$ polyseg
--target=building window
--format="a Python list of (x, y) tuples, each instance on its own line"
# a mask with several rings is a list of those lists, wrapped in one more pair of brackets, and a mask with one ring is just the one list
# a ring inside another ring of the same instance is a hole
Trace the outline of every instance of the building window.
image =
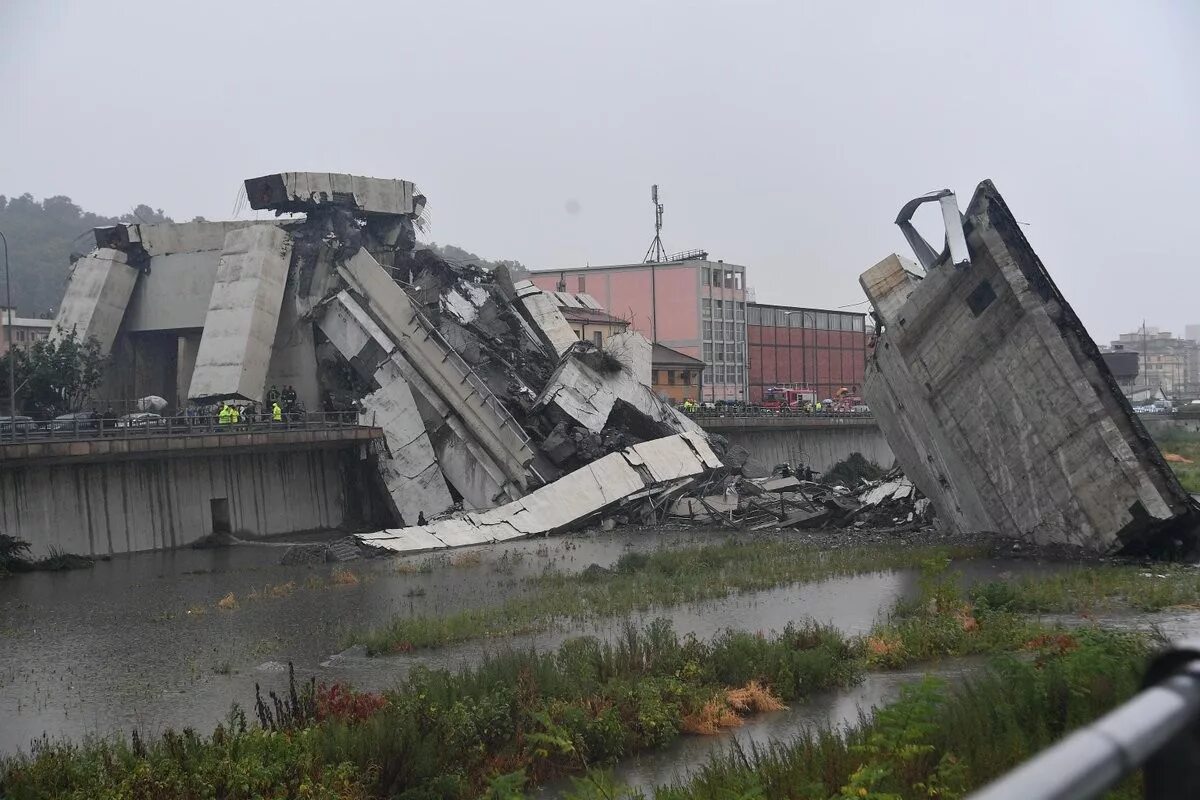
[(735, 325), (735, 337), (738, 342), (744, 341), (745, 335), (745, 326), (741, 325)]
[(720, 319), (724, 317), (724, 301), (719, 299), (713, 301), (714, 304), (713, 313), (714, 318)]
[(703, 345), (703, 360), (708, 363), (712, 363), (713, 345), (709, 342), (705, 342)]
[(710, 268), (706, 267), (702, 267), (701, 273), (701, 277), (702, 285), (708, 285), (711, 279), (710, 274)]
[(681, 381), (683, 385), (688, 386), (692, 386), (692, 372), (688, 370), (681, 371)]
[(26, 337), (25, 336), (25, 330), (18, 330), (14, 332), (16, 341), (20, 342), (24, 342)]
[(675, 370), (667, 370), (667, 385), (675, 385)]
[(715, 362), (720, 363), (724, 362), (724, 346), (719, 344), (716, 348), (715, 357)]
[(745, 319), (745, 304), (740, 302), (735, 304), (735, 319), (740, 321)]
[(701, 309), (702, 317), (708, 319), (712, 317), (711, 300), (706, 298), (701, 300)]
[(712, 272), (712, 279), (711, 284), (713, 287), (720, 288), (722, 284), (722, 272), (718, 269), (714, 269)]
[(825, 313), (814, 313), (814, 327), (818, 330), (829, 330), (829, 315)]
[(748, 310), (748, 323), (754, 325), (761, 325), (761, 309), (756, 306), (750, 306)]
[(730, 341), (734, 339), (734, 332), (735, 326), (733, 322), (725, 322), (723, 327), (724, 333), (724, 338), (726, 341)]
[(600, 330), (593, 333), (593, 339), (594, 343), (597, 348), (602, 348), (603, 344), (603, 334)]
[(713, 326), (711, 321), (705, 321), (702, 326), (703, 332), (703, 339), (708, 340), (712, 339)]

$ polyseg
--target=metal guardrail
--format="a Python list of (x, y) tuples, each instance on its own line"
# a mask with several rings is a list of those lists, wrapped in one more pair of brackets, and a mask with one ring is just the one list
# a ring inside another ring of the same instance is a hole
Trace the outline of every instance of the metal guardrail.
[(1177, 800), (1200, 797), (1200, 641), (1180, 642), (1153, 661), (1143, 681), (1143, 691), (1101, 719), (1071, 735), (970, 796), (970, 800), (1089, 800), (1100, 797), (1137, 768), (1144, 768), (1144, 796), (1150, 800)]
[(6, 418), (0, 418), (0, 445), (33, 442), (99, 440), (117, 438), (173, 437), (227, 435), (302, 430), (332, 430), (365, 427), (356, 411), (337, 412), (286, 412), (282, 421), (273, 421), (267, 415), (237, 422), (221, 422), (217, 416), (181, 416), (134, 419), (25, 421), (18, 419), (14, 427)]
[(732, 418), (764, 418), (783, 417), (806, 418), (827, 418), (840, 417), (862, 419), (874, 418), (872, 412), (832, 411), (807, 411), (791, 409), (772, 410), (768, 409), (734, 409), (730, 410), (708, 409), (699, 409), (691, 411), (683, 411), (689, 416), (696, 419)]

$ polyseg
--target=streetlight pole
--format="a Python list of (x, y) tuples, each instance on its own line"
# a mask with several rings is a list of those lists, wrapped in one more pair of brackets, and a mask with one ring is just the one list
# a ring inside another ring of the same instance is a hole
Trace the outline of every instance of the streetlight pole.
[(0, 240), (3, 244), (5, 270), (7, 319), (8, 323), (8, 347), (7, 351), (9, 371), (9, 397), (10, 437), (16, 441), (15, 370), (14, 335), (13, 314), (7, 240), (4, 234), (0, 231)]

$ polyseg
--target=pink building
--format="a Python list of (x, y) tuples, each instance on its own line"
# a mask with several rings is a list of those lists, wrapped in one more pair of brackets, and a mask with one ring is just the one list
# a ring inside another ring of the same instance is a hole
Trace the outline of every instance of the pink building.
[(631, 327), (653, 341), (704, 361), (700, 390), (701, 400), (745, 401), (747, 397), (746, 324), (746, 275), (742, 266), (696, 259), (654, 263), (534, 271), (529, 278), (542, 290), (590, 294), (613, 315), (629, 320)]

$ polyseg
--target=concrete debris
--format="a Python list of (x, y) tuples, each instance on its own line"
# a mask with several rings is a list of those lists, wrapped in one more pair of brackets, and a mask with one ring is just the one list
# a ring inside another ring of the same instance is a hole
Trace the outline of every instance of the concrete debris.
[[(1011, 211), (990, 181), (981, 182), (963, 216), (959, 214), (951, 192), (939, 192), (908, 203), (898, 220), (925, 270), (893, 254), (861, 275), (860, 282), (874, 308), (878, 331), (862, 391), (904, 472), (931, 502), (940, 525), (955, 534), (988, 531), (1038, 544), (1066, 545), (1094, 553), (1177, 553), (1195, 548), (1200, 506), (1184, 491), (1116, 385), (1095, 344), (1023, 234)], [(907, 222), (917, 204), (937, 200), (948, 230), (946, 251), (937, 254)]]
[[(285, 421), (323, 410), (381, 429), (383, 438), (361, 452), (379, 479), (364, 490), (397, 550), (445, 547), (564, 529), (593, 519), (609, 526), (665, 517), (672, 503), (723, 466), (709, 439), (696, 424), (654, 395), (650, 385), (650, 343), (636, 333), (611, 337), (608, 352), (578, 341), (559, 309), (561, 298), (513, 277), (505, 266), (493, 270), (448, 261), (415, 241), (426, 199), (407, 181), (325, 173), (288, 172), (247, 179), (244, 186), (250, 206), (292, 216), (275, 220), (118, 225), (94, 230), (97, 248), (77, 262), (54, 331), (96, 338), (114, 360), (96, 400), (154, 397), (164, 415), (225, 400), (249, 401), (256, 419), (269, 419), (271, 403), (282, 400)], [(594, 296), (578, 294), (567, 304), (599, 309)], [(295, 559), (327, 557), (316, 549)]]
[(719, 468), (721, 464), (703, 436), (688, 433), (642, 443), (620, 452), (609, 454), (513, 502), (485, 512), (456, 515), (429, 524), (357, 535), (364, 545), (400, 553), (407, 553), (504, 541), (531, 535), (556, 533), (583, 526), (606, 512), (638, 501), (645, 503), (682, 479), (691, 479)]
[[(651, 435), (665, 436), (672, 433), (701, 432), (699, 426), (660, 397), (620, 360), (604, 351), (599, 351), (589, 343), (576, 341), (561, 362), (534, 404), (535, 409), (553, 408), (555, 412), (572, 420), (588, 430), (597, 433), (604, 429), (616, 410), (633, 417), (628, 423)], [(625, 352), (637, 352), (633, 347)]]
[(420, 215), (426, 199), (418, 193), (414, 184), (403, 180), (385, 179), (330, 173), (288, 172), (247, 179), (245, 183), (246, 196), (252, 209), (269, 209), (280, 213), (310, 211), (325, 206), (341, 206), (365, 213), (388, 215)]

